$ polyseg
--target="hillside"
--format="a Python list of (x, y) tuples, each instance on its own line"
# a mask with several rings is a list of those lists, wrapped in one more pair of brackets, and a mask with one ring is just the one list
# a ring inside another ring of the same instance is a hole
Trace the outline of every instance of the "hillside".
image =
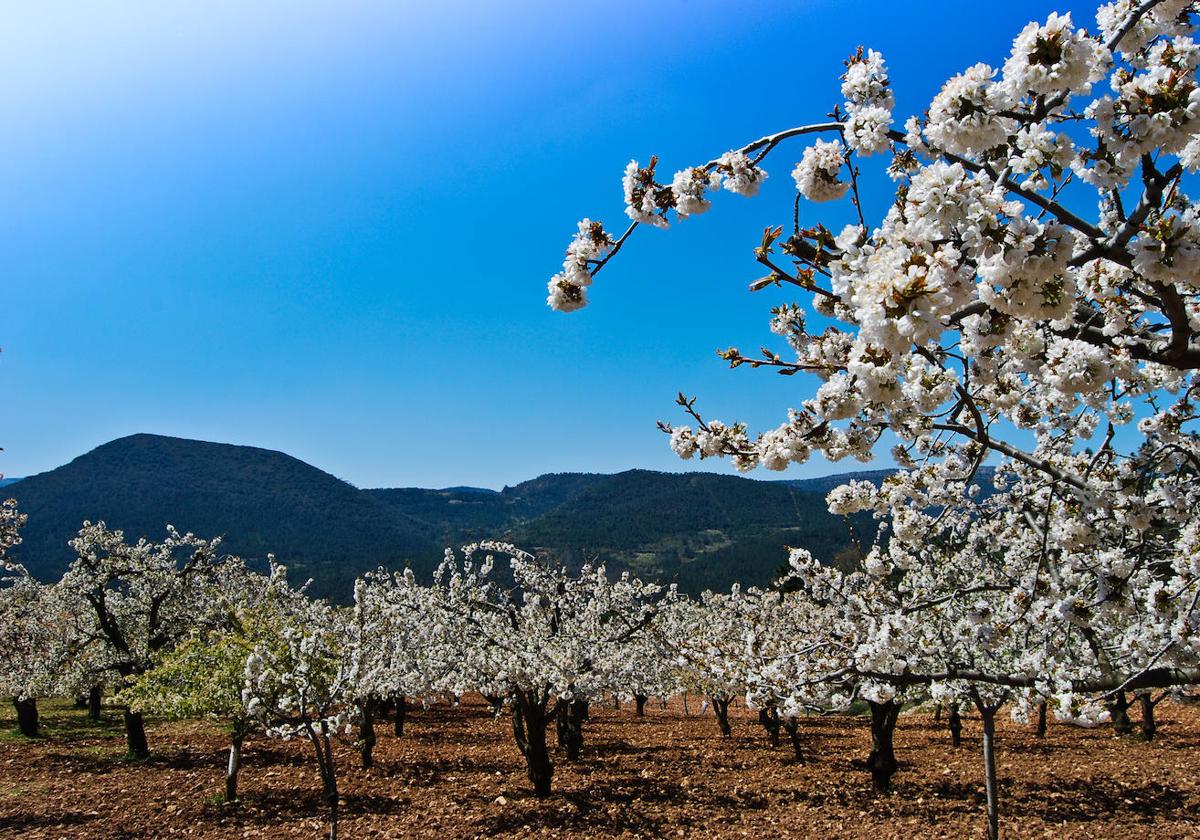
[(501, 536), (516, 524), (543, 516), (591, 488), (604, 484), (612, 477), (598, 474), (559, 473), (542, 476), (499, 491), (460, 487), (435, 490), (416, 488), (372, 489), (363, 492), (426, 524), (443, 540), (448, 536), (451, 543)]
[[(765, 586), (786, 558), (785, 545), (805, 546), (827, 563), (852, 543), (846, 520), (827, 513), (823, 494), (784, 482), (760, 481), (708, 473), (669, 473), (633, 470), (613, 475), (568, 473), (550, 474), (490, 494), (473, 489), (428, 490), (413, 488), (364, 491), (429, 524), (451, 544), (496, 536), (575, 566), (587, 561), (602, 561), (613, 571), (629, 570), (641, 576), (677, 584), (685, 591), (695, 592), (708, 587), (724, 588), (734, 581)], [(859, 519), (856, 526), (869, 534), (874, 530), (869, 520)]]
[(350, 485), (286, 454), (262, 449), (139, 434), (109, 442), (59, 468), (27, 478), (5, 489), (30, 518), (15, 554), (37, 577), (58, 577), (73, 557), (67, 544), (85, 519), (106, 521), (109, 526), (124, 529), (128, 537), (162, 538), (166, 522), (204, 536), (225, 535), (225, 549), (252, 559), (274, 552), (299, 581), (312, 576), (316, 593), (344, 596), (354, 575), (381, 564), (398, 565), (409, 559), (420, 571), (430, 570), (440, 554), (440, 545), (426, 527)]
[[(823, 495), (779, 483), (706, 473), (676, 474), (634, 470), (611, 476), (575, 496), (543, 517), (514, 526), (510, 535), (517, 544), (538, 548), (575, 565), (584, 560), (604, 561), (611, 569), (631, 571), (652, 579), (677, 582), (681, 590), (693, 592), (708, 588), (725, 588), (735, 580), (747, 585), (767, 585), (786, 558), (786, 546), (802, 546), (827, 563), (852, 543), (846, 519), (828, 514)], [(859, 530), (872, 530), (870, 521), (857, 522)]]
[[(823, 495), (843, 477), (765, 482), (708, 473), (668, 473), (634, 470), (617, 474), (550, 473), (497, 491), (471, 487), (359, 489), (284, 453), (255, 448), (140, 434), (109, 442), (57, 469), (23, 479), (5, 488), (29, 517), (23, 544), (13, 553), (42, 579), (57, 577), (73, 557), (67, 544), (84, 519), (102, 519), (133, 537), (162, 538), (165, 523), (206, 536), (224, 535), (226, 550), (260, 561), (271, 551), (287, 564), (297, 580), (313, 577), (315, 593), (347, 600), (354, 576), (372, 567), (409, 565), (426, 577), (440, 558), (444, 546), (485, 538), (507, 539), (572, 565), (592, 560), (663, 582), (677, 582), (683, 591), (728, 587), (729, 583), (767, 584), (786, 557), (785, 545), (803, 546), (828, 563), (853, 543), (847, 522), (826, 512)], [(874, 525), (867, 519), (856, 521), (861, 537), (869, 537)]]

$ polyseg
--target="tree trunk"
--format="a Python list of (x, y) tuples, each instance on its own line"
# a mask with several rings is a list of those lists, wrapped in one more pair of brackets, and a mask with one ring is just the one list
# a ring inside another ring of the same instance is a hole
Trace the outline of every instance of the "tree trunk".
[(784, 724), (786, 730), (793, 748), (796, 762), (799, 763), (803, 761), (801, 742), (798, 729), (798, 718), (794, 717), (788, 717)]
[(563, 749), (567, 760), (572, 762), (578, 760), (583, 742), (582, 724), (587, 719), (588, 707), (586, 702), (577, 700), (569, 701), (560, 698), (555, 705), (556, 733), (559, 746)]
[[(324, 791), (330, 815), (330, 840), (337, 840), (339, 813), (339, 794), (336, 777), (332, 764), (322, 771), (322, 778)], [(328, 735), (323, 733), (322, 735), (327, 753), (331, 756), (331, 752)]]
[(148, 744), (146, 736), (142, 714), (125, 709), (123, 715), (129, 756), (139, 759), (145, 759), (149, 757)]
[(101, 716), (101, 710), (102, 690), (100, 685), (90, 687), (87, 706), (88, 710), (88, 717), (94, 721), (99, 721)]
[(867, 767), (871, 773), (874, 789), (877, 793), (884, 794), (890, 792), (890, 779), (899, 767), (894, 753), (893, 740), (894, 730), (902, 703), (893, 700), (882, 703), (868, 701), (871, 711), (871, 726), (872, 748), (867, 760)]
[(951, 704), (948, 722), (948, 726), (951, 736), (952, 746), (956, 748), (961, 746), (962, 723), (958, 705), (957, 703)]
[(1047, 732), (1047, 702), (1043, 700), (1038, 704), (1037, 711), (1037, 720), (1036, 737), (1040, 739), (1045, 737)]
[(242, 726), (236, 723), (231, 738), (225, 789), (225, 802), (235, 802), (238, 798), (238, 775), (241, 764), (241, 754), (244, 737), (244, 730)]
[(645, 713), (645, 705), (648, 699), (647, 695), (639, 694), (635, 694), (634, 696), (636, 707), (636, 717), (644, 717)]
[(1122, 735), (1130, 734), (1133, 730), (1133, 724), (1128, 715), (1129, 702), (1126, 693), (1122, 691), (1117, 691), (1108, 704), (1113, 730)]
[(492, 712), (494, 716), (499, 717), (503, 707), (504, 698), (496, 695), (484, 695), (485, 700), (489, 703)]
[(395, 737), (402, 737), (404, 733), (404, 729), (407, 715), (407, 701), (405, 695), (396, 695), (393, 700), (394, 710), (394, 733)]
[(620, 699), (618, 694), (614, 693), (613, 696), (613, 710), (620, 710)]
[(528, 776), (534, 788), (535, 795), (542, 799), (550, 795), (553, 767), (546, 744), (546, 727), (548, 722), (545, 702), (539, 702), (529, 693), (518, 691), (513, 698), (513, 725), (514, 735), (519, 749), (526, 762)]
[(334, 760), (327, 721), (322, 719), (319, 724), (319, 731), (313, 728), (312, 723), (305, 721), (304, 726), (315, 751), (322, 781), (323, 791), (329, 811), (330, 823), (329, 840), (337, 840), (339, 813), (339, 794)]
[(28, 698), (20, 700), (14, 698), (13, 702), (16, 712), (19, 732), (26, 738), (40, 738), (39, 725), (39, 714), (35, 698)]
[(994, 742), (995, 738), (995, 716), (1002, 704), (986, 705), (980, 698), (976, 697), (976, 705), (981, 715), (983, 728), (983, 753), (987, 810), (987, 840), (999, 840), (998, 799)]
[(718, 699), (716, 696), (711, 698), (712, 705), (722, 737), (731, 737), (731, 728), (728, 717), (729, 699)]
[(368, 698), (359, 702), (359, 739), (361, 755), (361, 763), (363, 768), (371, 768), (373, 764), (373, 750), (377, 741), (374, 724), (375, 703), (373, 699)]
[(766, 730), (771, 747), (776, 748), (780, 745), (780, 734), (781, 722), (777, 708), (771, 706), (759, 710), (759, 722)]
[(1140, 728), (1144, 740), (1148, 742), (1152, 741), (1155, 735), (1157, 728), (1155, 718), (1155, 702), (1152, 697), (1150, 692), (1142, 692), (1137, 695), (1139, 701), (1141, 712)]
[(685, 691), (683, 694), (683, 708), (685, 716), (690, 716), (690, 711), (688, 705), (688, 693)]
[(943, 706), (940, 702), (935, 705), (935, 713), (934, 718), (935, 722), (940, 722), (942, 718)]

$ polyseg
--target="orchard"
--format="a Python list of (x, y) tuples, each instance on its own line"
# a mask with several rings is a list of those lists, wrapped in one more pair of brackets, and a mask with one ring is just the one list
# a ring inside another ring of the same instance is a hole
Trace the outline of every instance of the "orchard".
[[(896, 737), (911, 719), (931, 720), (946, 754), (959, 755), (963, 717), (968, 715), (982, 800), (974, 812), (977, 831), (992, 840), (1005, 833), (1006, 735), (1015, 726), (1041, 740), (1053, 721), (1058, 743), (1112, 733), (1130, 752), (1155, 746), (1162, 709), (1184, 715), (1200, 680), (1200, 442), (1196, 430), (1200, 361), (1200, 212), (1187, 193), (1200, 166), (1200, 57), (1193, 2), (1117, 0), (1099, 8), (1094, 24), (1055, 14), (1020, 30), (1003, 60), (976, 64), (947, 81), (922, 115), (897, 114), (885, 56), (865, 47), (848, 57), (831, 112), (697, 162), (631, 161), (621, 178), (628, 220), (616, 228), (583, 218), (549, 287), (548, 305), (565, 313), (604, 303), (604, 283), (621, 283), (619, 255), (635, 235), (660, 236), (736, 196), (754, 198), (768, 175), (795, 180), (794, 204), (768, 208), (761, 238), (746, 244), (756, 274), (749, 292), (795, 296), (769, 311), (773, 349), (719, 351), (729, 366), (813, 385), (771, 429), (708, 416), (700, 399), (679, 394), (680, 418), (659, 425), (679, 458), (729, 458), (739, 470), (783, 470), (819, 457), (838, 462), (890, 458), (899, 468), (879, 484), (853, 480), (827, 494), (831, 513), (874, 517), (878, 537), (860, 546), (852, 568), (822, 564), (801, 544), (780, 553), (788, 568), (770, 589), (737, 587), (696, 597), (591, 564), (570, 569), (504, 543), (483, 541), (448, 553), (431, 581), (387, 568), (360, 577), (347, 607), (311, 598), (273, 559), (266, 572), (223, 552), (219, 542), (167, 528), (162, 542), (132, 541), (101, 523), (84, 523), (72, 546), (77, 558), (59, 582), (40, 582), (9, 562), (0, 592), (0, 691), (13, 700), (21, 735), (37, 739), (42, 698), (87, 697), (121, 713), (130, 755), (145, 762), (156, 753), (143, 716), (219, 721), (230, 732), (227, 768), (213, 767), (214, 791), (233, 807), (246, 738), (299, 740), (310, 756), (329, 837), (338, 837), (347, 760), (371, 768), (383, 719), (404, 739), (431, 709), (484, 708), (505, 730), (505, 758), (523, 771), (531, 797), (554, 802), (561, 767), (587, 766), (594, 719), (607, 720), (614, 703), (635, 720), (683, 705), (722, 742), (751, 725), (790, 768), (828, 760), (815, 732), (830, 720), (862, 722), (845, 746), (875, 809), (904, 794), (907, 761)], [(865, 214), (860, 160), (881, 156), (893, 201), (877, 219)], [(802, 221), (828, 202), (849, 202), (857, 220), (839, 229)], [(12, 504), (0, 509), (0, 554), (18, 543), (24, 519)], [(736, 769), (721, 784), (740, 790)]]

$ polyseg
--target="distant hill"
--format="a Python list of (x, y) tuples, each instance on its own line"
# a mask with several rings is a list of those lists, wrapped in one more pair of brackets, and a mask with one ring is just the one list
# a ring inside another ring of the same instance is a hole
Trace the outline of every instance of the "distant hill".
[[(67, 544), (85, 519), (102, 519), (134, 538), (161, 539), (167, 522), (204, 536), (225, 536), (224, 548), (254, 561), (274, 552), (298, 581), (313, 577), (315, 593), (346, 601), (355, 575), (380, 565), (397, 568), (410, 564), (421, 577), (428, 577), (446, 546), (484, 538), (506, 539), (574, 566), (586, 561), (602, 561), (613, 571), (627, 570), (663, 582), (676, 582), (684, 592), (727, 587), (733, 582), (766, 585), (786, 558), (785, 546), (805, 546), (824, 562), (832, 562), (853, 544), (849, 522), (826, 512), (824, 494), (851, 475), (789, 481), (764, 481), (707, 473), (664, 473), (637, 469), (617, 474), (552, 473), (496, 491), (476, 487), (360, 489), (286, 454), (257, 448), (140, 434), (109, 442), (55, 470), (25, 478), (5, 488), (30, 518), (15, 556), (44, 580), (59, 576), (73, 557)], [(852, 522), (860, 540), (870, 540), (875, 524), (861, 515)], [(879, 480), (890, 471), (855, 473), (853, 477)]]
[(418, 488), (372, 489), (363, 492), (428, 525), (444, 540), (453, 544), (474, 539), (495, 538), (503, 535), (518, 523), (536, 519), (552, 511), (590, 488), (604, 484), (612, 477), (599, 474), (562, 473), (545, 475), (499, 491), (464, 488), (433, 490)]
[[(585, 562), (604, 562), (612, 572), (627, 570), (649, 579), (678, 583), (683, 591), (696, 592), (706, 588), (725, 588), (736, 580), (748, 585), (767, 585), (786, 556), (785, 546), (803, 546), (827, 563), (853, 543), (849, 524), (827, 512), (823, 494), (786, 482), (760, 481), (708, 473), (673, 473), (633, 470), (613, 475), (572, 473), (550, 474), (489, 494), (473, 490), (382, 489), (365, 491), (415, 518), (432, 524), (450, 545), (486, 537), (502, 538), (575, 567)], [(861, 536), (874, 535), (874, 525), (867, 516), (854, 519)]]
[[(768, 585), (786, 556), (786, 546), (804, 547), (826, 563), (853, 543), (847, 520), (828, 513), (823, 495), (780, 483), (707, 473), (668, 473), (634, 470), (605, 477), (541, 517), (512, 527), (511, 536), (515, 543), (538, 548), (573, 564), (588, 560), (604, 561), (611, 569), (628, 570), (646, 578), (677, 582), (683, 591), (694, 592), (707, 588), (726, 588), (735, 580), (747, 585)], [(860, 516), (854, 523), (860, 532), (874, 533), (873, 522)]]
[(18, 477), (5, 477), (0, 479), (0, 488), (8, 486), (22, 480)]
[(47, 579), (59, 576), (74, 556), (67, 544), (85, 520), (103, 520), (111, 527), (123, 529), (129, 538), (162, 539), (166, 524), (204, 536), (225, 536), (224, 549), (249, 558), (263, 558), (273, 551), (299, 581), (313, 576), (315, 593), (345, 596), (354, 575), (381, 564), (396, 566), (407, 560), (423, 573), (431, 569), (440, 555), (440, 543), (428, 527), (342, 481), (284, 453), (255, 448), (140, 434), (112, 441), (52, 471), (31, 476), (6, 489), (30, 518), (14, 555), (36, 575)]

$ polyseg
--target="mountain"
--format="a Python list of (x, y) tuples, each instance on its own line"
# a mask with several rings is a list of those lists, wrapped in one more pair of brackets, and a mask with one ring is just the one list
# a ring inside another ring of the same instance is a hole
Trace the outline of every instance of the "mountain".
[[(633, 470), (606, 477), (541, 517), (512, 527), (511, 537), (517, 544), (536, 548), (574, 565), (586, 560), (602, 561), (612, 570), (628, 570), (645, 578), (676, 582), (682, 591), (697, 592), (707, 588), (726, 588), (735, 580), (747, 585), (768, 585), (786, 556), (786, 546), (805, 547), (824, 562), (831, 562), (853, 542), (847, 520), (828, 513), (823, 495), (774, 482), (707, 473), (667, 473)], [(873, 523), (857, 517), (856, 527), (873, 535)]]
[(440, 558), (441, 546), (430, 528), (341, 480), (286, 454), (257, 448), (139, 434), (111, 441), (57, 469), (27, 477), (6, 489), (29, 519), (22, 533), (22, 543), (12, 554), (34, 574), (46, 580), (60, 575), (74, 556), (67, 544), (85, 520), (103, 520), (111, 527), (124, 529), (128, 538), (162, 539), (166, 524), (204, 536), (224, 536), (223, 548), (242, 557), (261, 559), (273, 551), (298, 580), (314, 578), (314, 593), (345, 597), (354, 575), (382, 564), (396, 567), (409, 560), (417, 571), (428, 572)]
[[(786, 558), (786, 546), (803, 546), (824, 562), (834, 562), (854, 544), (848, 521), (827, 513), (823, 496), (846, 476), (790, 481), (764, 481), (707, 473), (664, 473), (637, 469), (617, 474), (551, 473), (496, 491), (476, 487), (360, 489), (284, 453), (249, 447), (140, 434), (111, 441), (55, 470), (25, 478), (5, 489), (30, 518), (14, 556), (43, 580), (58, 577), (73, 558), (68, 543), (86, 518), (123, 529), (128, 538), (162, 539), (166, 522), (203, 536), (224, 536), (224, 549), (258, 562), (273, 552), (300, 582), (312, 576), (316, 594), (347, 600), (354, 577), (369, 568), (410, 566), (427, 579), (446, 546), (486, 538), (505, 539), (572, 566), (591, 561), (604, 562), (612, 572), (625, 570), (693, 592), (706, 588), (727, 588), (733, 581), (765, 586)], [(858, 539), (869, 540), (875, 529), (868, 517), (854, 518)], [(888, 471), (854, 475), (881, 478)]]
[(18, 477), (0, 477), (0, 488), (8, 486), (22, 480)]
[[(828, 563), (853, 543), (846, 519), (828, 514), (822, 493), (783, 483), (704, 473), (666, 473), (634, 469), (614, 475), (569, 473), (548, 474), (489, 495), (475, 491), (408, 488), (364, 491), (413, 517), (432, 524), (450, 545), (487, 537), (504, 539), (574, 567), (586, 562), (604, 562), (611, 572), (629, 571), (647, 579), (678, 583), (682, 591), (697, 592), (705, 588), (726, 588), (735, 580), (747, 585), (768, 585), (786, 556), (786, 546), (803, 546)], [(871, 537), (875, 529), (869, 518), (859, 517), (854, 521), (862, 536)]]
[(611, 476), (597, 474), (559, 473), (545, 475), (499, 491), (460, 487), (437, 490), (416, 488), (374, 489), (363, 492), (398, 510), (428, 524), (443, 540), (453, 544), (471, 540), (504, 536), (515, 524), (543, 516), (590, 488), (604, 484)]

